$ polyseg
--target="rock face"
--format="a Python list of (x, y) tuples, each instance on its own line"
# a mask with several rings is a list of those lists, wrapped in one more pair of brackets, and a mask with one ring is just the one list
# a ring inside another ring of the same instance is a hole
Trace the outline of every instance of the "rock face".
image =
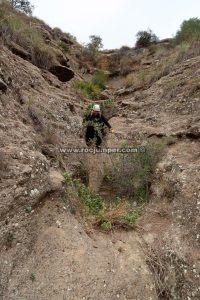
[(50, 68), (50, 72), (56, 76), (61, 82), (66, 82), (71, 80), (74, 76), (74, 72), (69, 68), (64, 66), (58, 65), (56, 66), (54, 66)]
[(31, 58), (31, 57), (30, 53), (20, 46), (13, 42), (10, 42), (9, 45), (9, 47), (13, 53), (22, 58), (26, 60), (30, 60)]

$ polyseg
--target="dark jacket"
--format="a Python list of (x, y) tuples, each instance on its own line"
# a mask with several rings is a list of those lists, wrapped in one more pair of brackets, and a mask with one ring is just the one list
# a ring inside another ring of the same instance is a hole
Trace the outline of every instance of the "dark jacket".
[(105, 134), (105, 127), (111, 128), (111, 126), (107, 119), (101, 114), (98, 116), (97, 116), (90, 114), (90, 115), (86, 117), (84, 121), (84, 125), (86, 126), (86, 135), (85, 133), (86, 142), (87, 142), (93, 139), (97, 139), (97, 144), (99, 144), (102, 142), (102, 138)]
[(103, 125), (103, 126), (105, 125), (109, 128), (111, 128), (111, 126), (107, 119), (101, 114), (100, 116), (95, 116), (91, 114), (89, 116), (88, 115), (84, 121), (85, 124), (89, 126), (90, 126), (91, 123), (91, 126), (94, 121), (94, 124), (98, 123)]

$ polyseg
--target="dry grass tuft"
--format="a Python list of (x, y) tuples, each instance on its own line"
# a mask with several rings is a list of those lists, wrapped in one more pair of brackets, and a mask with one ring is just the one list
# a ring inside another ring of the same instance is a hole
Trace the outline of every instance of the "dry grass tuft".
[(146, 257), (146, 261), (153, 275), (158, 299), (162, 300), (185, 299), (185, 295), (190, 294), (192, 286), (186, 275), (188, 268), (189, 264), (185, 261), (186, 260), (178, 255), (167, 242), (158, 240), (151, 246), (146, 244), (146, 246), (143, 250)]
[[(6, 45), (12, 49), (13, 49), (13, 43), (23, 48), (31, 56), (26, 59), (30, 59), (32, 62), (34, 64), (41, 68), (48, 69), (53, 62), (55, 58), (55, 54), (51, 50), (51, 49), (45, 42), (42, 33), (31, 21), (33, 19), (17, 11), (6, 5), (0, 5), (0, 35)], [(46, 26), (42, 25), (44, 27)]]

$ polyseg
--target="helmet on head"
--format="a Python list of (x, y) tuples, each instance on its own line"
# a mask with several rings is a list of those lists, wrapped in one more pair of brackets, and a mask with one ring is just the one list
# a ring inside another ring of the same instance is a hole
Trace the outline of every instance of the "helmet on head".
[(101, 111), (100, 106), (99, 104), (94, 104), (93, 109), (93, 111), (98, 112), (100, 112)]

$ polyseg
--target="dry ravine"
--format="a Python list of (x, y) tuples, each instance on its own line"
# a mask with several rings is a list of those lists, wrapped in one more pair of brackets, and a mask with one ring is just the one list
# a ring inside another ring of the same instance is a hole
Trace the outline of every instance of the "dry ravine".
[[(73, 87), (72, 80), (88, 79), (95, 70), (90, 60), (85, 62), (84, 67), (81, 47), (76, 41), (67, 42), (71, 49), (71, 53), (66, 55), (58, 46), (61, 38), (67, 41), (60, 31), (58, 38), (53, 30), (40, 24), (42, 35), (55, 56), (51, 66), (44, 67), (33, 61), (28, 50), (23, 48), (16, 38), (8, 44), (2, 39), (0, 43), (0, 299), (5, 300), (141, 300), (200, 300), (200, 131), (200, 95), (198, 85), (200, 74), (200, 56), (195, 55), (182, 59), (177, 59), (168, 71), (151, 80), (127, 86), (127, 77), (119, 73), (119, 65), (116, 60), (117, 51), (99, 54), (99, 67), (109, 74), (106, 90), (100, 97), (101, 103), (110, 97), (114, 100), (115, 110), (108, 116), (115, 133), (107, 136), (106, 145), (110, 147), (119, 147), (124, 144), (144, 147), (150, 143), (155, 144), (164, 141), (165, 145), (164, 151), (156, 163), (149, 187), (148, 200), (143, 207), (142, 213), (132, 228), (114, 227), (106, 232), (89, 222), (78, 202), (70, 191), (70, 186), (64, 182), (64, 173), (69, 172), (83, 181), (86, 177), (93, 192), (105, 194), (110, 192), (109, 186), (105, 184), (104, 167), (106, 163), (112, 169), (113, 155), (101, 154), (66, 153), (66, 148), (75, 147), (85, 147), (84, 139), (80, 136), (84, 111), (92, 100)], [(148, 71), (153, 69), (154, 65), (159, 63), (156, 50), (146, 48), (139, 51), (134, 49), (129, 50), (133, 60), (131, 73), (134, 77), (141, 67)], [(166, 48), (164, 55), (171, 55), (172, 50)]]

